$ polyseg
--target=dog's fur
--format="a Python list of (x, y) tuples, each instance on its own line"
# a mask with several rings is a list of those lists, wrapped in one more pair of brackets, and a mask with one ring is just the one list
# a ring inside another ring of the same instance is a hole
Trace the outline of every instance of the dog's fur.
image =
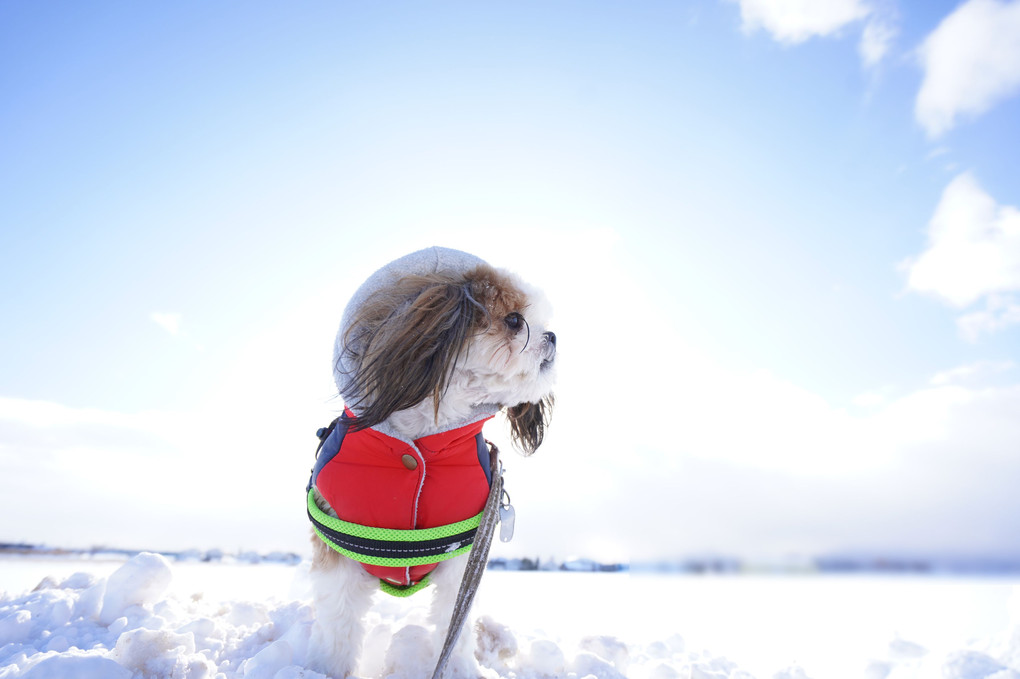
[[(452, 428), (502, 410), (509, 420), (513, 442), (524, 454), (531, 454), (541, 444), (553, 403), (552, 390), (555, 372), (556, 336), (547, 329), (550, 309), (542, 294), (509, 272), (492, 267), (470, 255), (436, 248), (403, 258), (427, 255), (435, 264), (404, 274), (396, 261), (380, 285), (378, 272), (374, 287), (348, 305), (338, 337), (335, 372), (341, 395), (357, 416), (355, 427), (374, 427), (408, 441)], [(364, 635), (363, 621), (379, 583), (358, 564), (337, 553), (313, 535), (314, 555), (311, 571), (317, 618), (310, 643), (312, 667), (338, 679), (343, 679), (355, 671)], [(466, 561), (465, 555), (440, 563), (431, 576), (433, 598), (429, 621), (435, 626), (434, 651), (436, 657), (444, 640)], [(479, 677), (470, 633), (464, 632), (449, 666), (448, 675)], [(320, 497), (318, 505), (328, 512), (332, 511)], [(445, 266), (451, 256), (457, 264)], [(422, 668), (425, 677), (432, 667)]]

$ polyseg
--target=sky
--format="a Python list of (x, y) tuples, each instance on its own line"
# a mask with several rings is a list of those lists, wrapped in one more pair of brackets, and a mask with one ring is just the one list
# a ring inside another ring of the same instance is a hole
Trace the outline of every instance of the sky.
[[(1020, 557), (1020, 154), (1020, 1), (696, 0), (689, 2), (350, 3), (346, 2), (0, 3), (0, 541), (158, 549), (206, 548), (309, 551), (303, 492), (315, 450), (314, 432), (342, 408), (331, 379), (332, 341), (348, 296), (378, 266), (423, 246), (442, 245), (472, 252), (542, 287), (553, 302), (560, 363), (556, 413), (545, 444), (532, 458), (505, 453), (506, 483), (517, 511), (516, 538), (493, 555), (648, 560), (707, 554), (765, 558), (841, 553), (973, 557)], [(485, 433), (509, 451), (506, 423), (493, 421)]]

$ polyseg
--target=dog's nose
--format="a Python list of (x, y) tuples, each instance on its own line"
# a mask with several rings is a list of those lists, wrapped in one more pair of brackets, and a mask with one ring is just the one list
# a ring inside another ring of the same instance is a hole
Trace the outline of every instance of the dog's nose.
[(544, 335), (546, 341), (554, 346), (556, 345), (556, 337), (555, 333), (551, 332), (545, 332)]

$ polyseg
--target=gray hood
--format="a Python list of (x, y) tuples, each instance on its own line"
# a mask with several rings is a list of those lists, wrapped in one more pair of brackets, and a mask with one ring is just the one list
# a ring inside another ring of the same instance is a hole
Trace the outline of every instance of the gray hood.
[[(407, 275), (419, 275), (442, 272), (464, 273), (487, 262), (478, 257), (458, 250), (440, 247), (430, 247), (407, 255), (393, 261), (376, 271), (358, 288), (345, 308), (334, 345), (333, 362), (335, 383), (342, 398), (349, 404), (358, 401), (359, 394), (347, 391), (347, 375), (354, 372), (357, 366), (349, 365), (350, 357), (343, 350), (343, 340), (350, 322), (362, 304), (374, 293)], [(492, 404), (478, 405), (471, 417), (460, 423), (456, 423), (442, 430), (453, 429), (492, 415), (499, 411), (499, 406)], [(404, 439), (392, 431), (386, 421), (373, 428), (397, 438)], [(352, 408), (356, 415), (358, 409)]]

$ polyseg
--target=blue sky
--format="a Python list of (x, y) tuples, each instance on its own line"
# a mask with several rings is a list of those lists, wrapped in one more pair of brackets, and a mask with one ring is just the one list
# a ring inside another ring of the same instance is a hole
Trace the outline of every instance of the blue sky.
[(562, 363), (558, 416), (547, 444), (534, 459), (507, 461), (520, 519), (509, 553), (584, 553), (613, 559), (714, 551), (765, 555), (850, 550), (1017, 554), (1020, 380), (1020, 159), (1020, 2), (706, 1), (683, 3), (336, 3), (10, 4), (0, 7), (0, 349), (7, 358), (0, 369), (0, 539), (148, 547), (306, 548), (301, 496), (317, 428), (337, 410), (329, 375), (332, 337), (346, 299), (367, 274), (396, 256), (434, 243), (470, 250), (545, 287), (556, 306)]

